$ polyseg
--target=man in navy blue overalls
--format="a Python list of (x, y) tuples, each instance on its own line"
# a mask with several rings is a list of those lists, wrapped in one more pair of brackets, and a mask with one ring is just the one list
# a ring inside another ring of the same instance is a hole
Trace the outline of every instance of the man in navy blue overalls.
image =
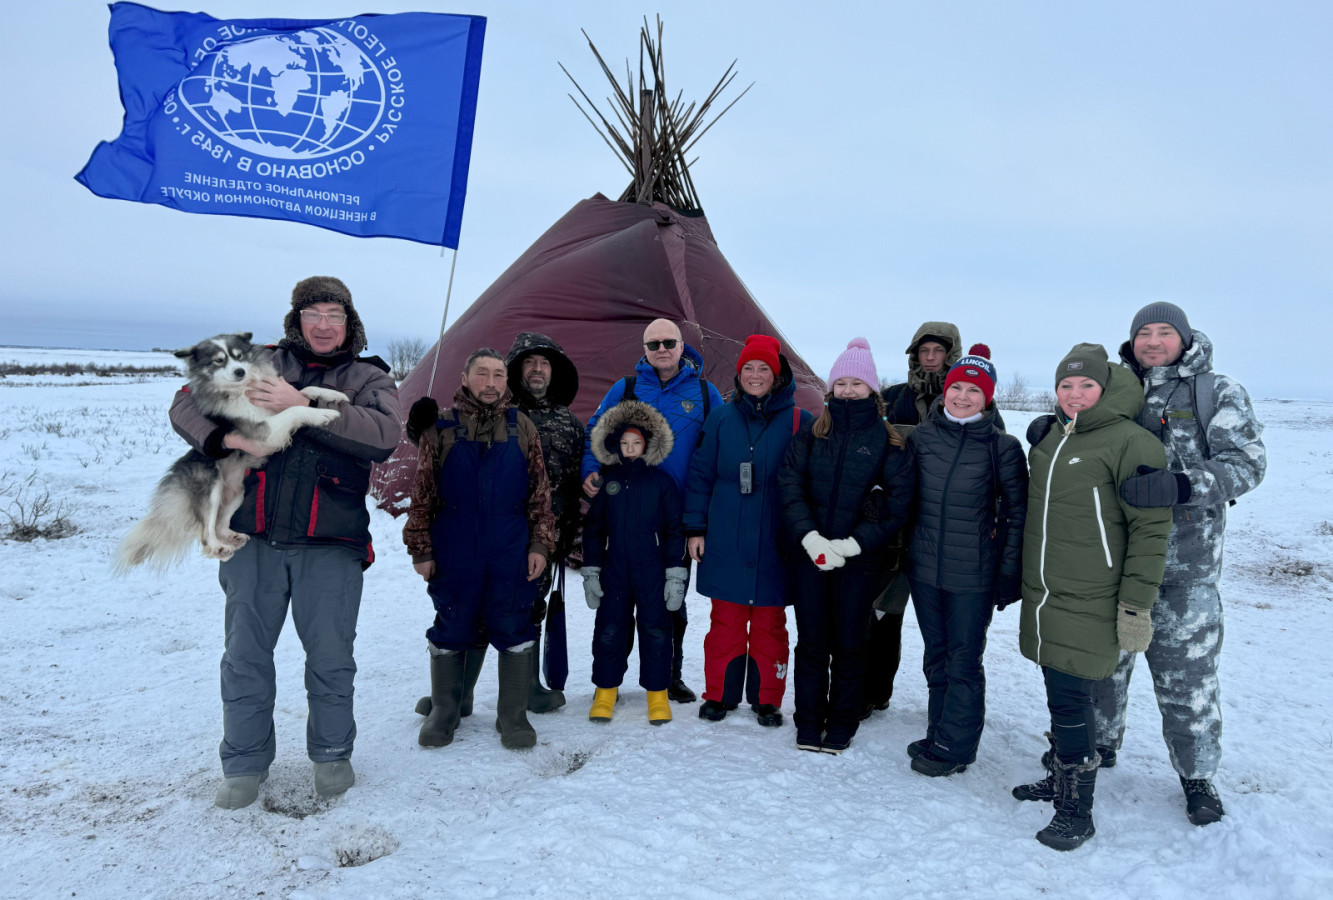
[(453, 403), (418, 439), (419, 460), (404, 537), (417, 572), (425, 579), (437, 614), (427, 636), (431, 659), (431, 710), (419, 733), (419, 743), (430, 748), (449, 744), (460, 719), (464, 680), (464, 652), (476, 647), (482, 630), (500, 654), (497, 724), (504, 747), (533, 747), (537, 737), (526, 716), (528, 680), (537, 633), (531, 617), (535, 581), (545, 569), (554, 545), (554, 518), (551, 511), (549, 486), (536, 427), (524, 414), (511, 407), (504, 360), (494, 351), (482, 348), (470, 356)]

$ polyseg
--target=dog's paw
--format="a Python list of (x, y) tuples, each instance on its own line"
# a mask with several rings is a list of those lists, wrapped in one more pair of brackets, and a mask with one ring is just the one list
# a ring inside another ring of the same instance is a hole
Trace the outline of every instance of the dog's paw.
[(249, 535), (233, 532), (219, 536), (223, 544), (237, 550), (244, 546), (249, 541)]
[(350, 398), (342, 392), (335, 389), (317, 386), (310, 386), (300, 390), (301, 394), (312, 400), (324, 400), (330, 402), (347, 402)]
[(216, 559), (222, 561), (228, 560), (233, 556), (235, 552), (233, 548), (222, 543), (209, 543), (203, 545), (202, 553), (205, 558)]
[(308, 411), (308, 419), (307, 424), (317, 427), (321, 427), (326, 426), (337, 420), (340, 416), (339, 411), (328, 409), (313, 409)]

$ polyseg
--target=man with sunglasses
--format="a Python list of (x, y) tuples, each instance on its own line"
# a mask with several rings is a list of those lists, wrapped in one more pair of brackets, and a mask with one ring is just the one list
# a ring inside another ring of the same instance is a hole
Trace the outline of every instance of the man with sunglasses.
[[(273, 653), (290, 605), (293, 622), (306, 653), (305, 680), (308, 703), (306, 741), (317, 794), (326, 797), (341, 794), (355, 782), (350, 762), (356, 730), (353, 715), (354, 642), (364, 570), (374, 560), (366, 504), (371, 462), (387, 460), (399, 441), (401, 417), (396, 385), (382, 359), (358, 356), (366, 346), (365, 332), (347, 288), (338, 278), (315, 276), (297, 283), (273, 362), (280, 376), (246, 392), (253, 404), (277, 412), (295, 405), (333, 406), (341, 416), (325, 428), (301, 428), (287, 449), (269, 456), (264, 467), (247, 473), (242, 504), (229, 524), (252, 538), (218, 569), (225, 596), (225, 648), (221, 665), (224, 733), (220, 748), (224, 779), (214, 799), (217, 806), (234, 810), (254, 802), (276, 753), (273, 713), (276, 693)], [(183, 389), (174, 399), (170, 415), (175, 430), (198, 451), (218, 459), (236, 450), (264, 457), (264, 450), (200, 412), (191, 394)], [(309, 401), (298, 389), (315, 385), (343, 392), (346, 401)]]
[[(599, 492), (599, 465), (592, 452), (591, 434), (602, 415), (629, 396), (653, 407), (665, 417), (672, 430), (674, 442), (671, 452), (659, 468), (669, 474), (683, 492), (691, 455), (695, 449), (707, 410), (721, 406), (723, 401), (717, 389), (702, 376), (703, 360), (698, 351), (686, 344), (677, 324), (667, 319), (656, 319), (646, 327), (643, 337), (644, 355), (640, 358), (630, 379), (622, 379), (614, 383), (587, 424), (582, 470), (584, 492), (590, 499)], [(688, 624), (686, 607), (684, 603), (673, 614), (673, 670), (668, 695), (675, 703), (692, 703), (698, 698), (682, 679), (683, 639)]]

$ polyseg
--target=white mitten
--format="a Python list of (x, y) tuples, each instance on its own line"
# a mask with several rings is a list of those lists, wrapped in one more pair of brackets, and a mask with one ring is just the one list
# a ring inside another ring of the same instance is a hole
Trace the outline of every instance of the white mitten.
[(580, 570), (584, 584), (585, 601), (590, 609), (596, 610), (600, 605), (601, 599), (604, 593), (600, 583), (600, 567), (584, 565)]
[(859, 555), (862, 551), (857, 541), (851, 537), (832, 540), (829, 543), (834, 552), (846, 559)]
[(816, 531), (811, 531), (802, 538), (801, 544), (816, 567), (822, 571), (831, 571), (844, 565), (845, 559), (833, 549), (832, 543), (825, 538)]

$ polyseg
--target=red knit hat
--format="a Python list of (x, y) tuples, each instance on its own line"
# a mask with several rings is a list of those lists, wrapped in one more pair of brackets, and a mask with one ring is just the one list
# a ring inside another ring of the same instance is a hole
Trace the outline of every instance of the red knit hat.
[(756, 360), (767, 364), (776, 377), (780, 371), (779, 355), (782, 350), (779, 341), (772, 337), (760, 334), (753, 334), (747, 338), (736, 364), (736, 370), (738, 374), (746, 362)]
[(990, 350), (986, 344), (973, 344), (967, 355), (959, 359), (949, 371), (943, 387), (946, 392), (953, 383), (964, 382), (974, 384), (983, 392), (987, 407), (992, 403), (997, 379), (996, 369), (989, 358)]

